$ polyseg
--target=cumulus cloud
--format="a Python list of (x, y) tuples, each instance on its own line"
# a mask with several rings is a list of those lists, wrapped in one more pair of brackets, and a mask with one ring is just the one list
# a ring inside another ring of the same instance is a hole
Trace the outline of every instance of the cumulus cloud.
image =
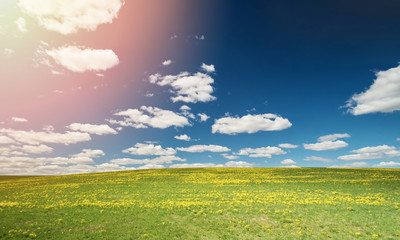
[(303, 160), (308, 161), (320, 161), (326, 163), (330, 162), (334, 162), (337, 160), (320, 157), (314, 156), (309, 156), (311, 157), (307, 157)]
[(240, 157), (236, 155), (230, 155), (225, 153), (220, 155), (224, 157), (224, 158), (232, 160), (237, 159)]
[(186, 141), (190, 141), (191, 139), (188, 135), (184, 134), (182, 135), (176, 136), (173, 138), (180, 140)]
[(282, 148), (291, 149), (293, 149), (299, 147), (299, 145), (295, 145), (287, 143), (284, 143), (277, 145)]
[(174, 161), (186, 162), (185, 161), (187, 160), (176, 156), (170, 155), (168, 156), (161, 156), (154, 158), (148, 159), (150, 158), (142, 159), (120, 158), (111, 160), (110, 162), (114, 164), (123, 165), (132, 165), (151, 164), (170, 164)]
[(15, 52), (15, 50), (8, 48), (4, 48), (3, 52), (4, 54), (4, 55), (8, 56), (12, 56)]
[(43, 51), (54, 60), (58, 64), (74, 72), (97, 71), (104, 71), (117, 65), (118, 65), (119, 61), (118, 56), (110, 49), (95, 49), (85, 48), (74, 46), (65, 46), (61, 47), (48, 50)]
[(174, 103), (180, 101), (189, 103), (204, 102), (214, 101), (217, 98), (211, 95), (214, 90), (212, 86), (214, 79), (208, 75), (203, 73), (199, 73), (191, 74), (187, 72), (183, 72), (176, 75), (167, 75), (163, 76), (159, 74), (154, 74), (149, 77), (150, 83), (156, 84), (160, 86), (170, 86), (175, 96), (171, 97), (171, 99)]
[(64, 133), (58, 133), (46, 131), (47, 132), (28, 131), (8, 129), (2, 128), (0, 130), (0, 134), (5, 135), (21, 143), (33, 145), (37, 145), (43, 143), (55, 143), (62, 144), (66, 145), (73, 144), (80, 142), (90, 141), (92, 139), (88, 133), (76, 132), (72, 132), (68, 131)]
[(76, 158), (81, 158), (85, 157), (90, 158), (97, 158), (105, 155), (105, 154), (102, 150), (98, 149), (83, 149), (82, 152), (77, 154), (71, 155), (71, 157)]
[(53, 150), (54, 149), (50, 147), (42, 144), (40, 145), (24, 145), (18, 148), (19, 150), (27, 153), (38, 154), (47, 154), (52, 152)]
[(400, 166), (400, 162), (388, 161), (390, 162), (381, 162), (378, 164), (374, 165), (374, 167), (395, 167)]
[(322, 136), (318, 138), (318, 142), (313, 144), (303, 144), (303, 148), (310, 150), (318, 151), (335, 150), (349, 146), (347, 145), (349, 144), (341, 140), (337, 140), (337, 139), (342, 138), (349, 138), (350, 136), (349, 134), (345, 133), (343, 134), (333, 134)]
[(344, 155), (337, 158), (345, 161), (360, 160), (384, 159), (388, 159), (398, 157), (400, 157), (400, 150), (393, 146), (381, 145), (380, 146), (368, 147), (366, 147), (351, 151), (355, 154)]
[(164, 165), (154, 164), (147, 164), (142, 166), (141, 166), (136, 169), (142, 170), (147, 169), (161, 169), (166, 167)]
[(23, 33), (26, 32), (27, 32), (26, 24), (26, 20), (23, 18), (21, 17), (17, 19), (15, 23), (16, 23), (18, 30)]
[(162, 65), (165, 66), (170, 65), (172, 62), (172, 60), (166, 60), (162, 62)]
[(28, 122), (28, 120), (24, 118), (16, 117), (12, 117), (12, 121), (17, 122)]
[(400, 66), (384, 71), (380, 71), (376, 73), (376, 78), (371, 86), (367, 90), (363, 92), (358, 94), (354, 94), (348, 101), (346, 106), (351, 114), (355, 115), (359, 115), (380, 112), (388, 113), (400, 110)]
[(293, 165), (297, 163), (293, 160), (291, 159), (284, 159), (286, 160), (282, 160), (280, 163), (283, 165)]
[(208, 65), (204, 63), (202, 63), (201, 68), (203, 70), (207, 72), (215, 72), (215, 68), (213, 64)]
[(73, 123), (66, 127), (74, 131), (85, 132), (91, 134), (101, 135), (112, 134), (117, 134), (117, 131), (113, 129), (109, 126), (105, 124), (99, 125), (89, 124)]
[(182, 115), (183, 115), (189, 118), (194, 119), (195, 119), (195, 115), (189, 111), (192, 109), (186, 105), (182, 105), (180, 108), (180, 109), (182, 113)]
[(163, 147), (159, 145), (140, 143), (136, 143), (133, 147), (123, 150), (124, 153), (129, 153), (133, 155), (175, 155), (177, 151), (172, 148), (165, 148), (167, 149), (161, 148)]
[(212, 126), (212, 133), (234, 134), (241, 133), (254, 133), (260, 131), (277, 131), (281, 130), (286, 129), (292, 126), (289, 120), (281, 117), (275, 114), (263, 114), (253, 115), (249, 114), (242, 117), (226, 117), (215, 120), (214, 124)]
[(268, 147), (252, 148), (245, 148), (241, 149), (238, 153), (238, 155), (247, 155), (251, 157), (264, 157), (271, 158), (273, 154), (274, 155), (282, 155), (287, 153), (280, 148), (276, 147), (266, 146)]
[(0, 136), (0, 144), (12, 144), (16, 142), (11, 138), (6, 136), (5, 136)]
[(228, 148), (223, 146), (217, 145), (192, 145), (192, 146), (184, 148), (185, 147), (179, 147), (176, 149), (180, 151), (191, 152), (203, 152), (207, 151), (214, 152), (225, 152), (232, 151)]
[(352, 162), (354, 163), (339, 165), (335, 165), (328, 167), (331, 168), (358, 168), (369, 167), (369, 165), (365, 162)]
[(68, 34), (75, 33), (80, 29), (91, 31), (93, 31), (101, 24), (112, 23), (113, 19), (116, 18), (120, 9), (125, 2), (121, 0), (72, 0), (68, 1), (60, 0), (19, 0), (19, 7), (27, 14), (33, 17), (38, 21), (40, 25), (49, 30), (58, 32), (65, 35)]
[(200, 122), (203, 122), (208, 120), (209, 118), (209, 116), (204, 113), (199, 113), (198, 115), (200, 118)]
[(123, 121), (112, 120), (107, 120), (112, 124), (118, 124), (122, 126), (130, 126), (136, 128), (145, 128), (149, 127), (158, 128), (164, 129), (172, 126), (177, 127), (183, 127), (191, 124), (186, 117), (172, 111), (160, 109), (161, 108), (153, 107), (141, 106), (140, 109), (130, 109), (116, 113), (113, 115), (125, 117)]
[(347, 138), (352, 137), (349, 134), (345, 133), (343, 134), (332, 134), (319, 137), (318, 140), (319, 142), (334, 141), (340, 138)]

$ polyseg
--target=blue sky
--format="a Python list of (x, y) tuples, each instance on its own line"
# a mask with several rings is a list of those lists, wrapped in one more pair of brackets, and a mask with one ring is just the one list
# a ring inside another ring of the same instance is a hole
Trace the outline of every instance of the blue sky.
[[(161, 4), (156, 1), (123, 2), (119, 0), (100, 1), (97, 7), (90, 2), (94, 0), (76, 1), (67, 6), (61, 1), (55, 1), (48, 13), (32, 0), (16, 1), (5, 1), (1, 7), (0, 19), (2, 78), (1, 88), (0, 143), (0, 174), (62, 174), (133, 169), (186, 167), (400, 167), (400, 65), (400, 32), (399, 3), (395, 1), (228, 1), (198, 1), (168, 0)], [(88, 7), (101, 14), (95, 16), (80, 10)], [(58, 7), (71, 9), (68, 14), (57, 12)], [(56, 27), (45, 20), (60, 19)], [(43, 4), (50, 0), (39, 0)]]

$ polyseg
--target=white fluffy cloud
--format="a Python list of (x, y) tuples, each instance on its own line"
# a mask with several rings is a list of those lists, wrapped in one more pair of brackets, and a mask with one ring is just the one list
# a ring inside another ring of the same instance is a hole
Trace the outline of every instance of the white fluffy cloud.
[(190, 152), (203, 152), (207, 151), (214, 152), (225, 152), (232, 151), (228, 148), (223, 146), (215, 145), (193, 145), (191, 146), (186, 148), (182, 147), (177, 148), (177, 150), (181, 151)]
[(0, 134), (5, 135), (21, 143), (33, 145), (37, 145), (43, 143), (55, 143), (62, 144), (66, 145), (73, 144), (80, 142), (90, 141), (92, 139), (88, 133), (76, 132), (72, 132), (68, 131), (64, 133), (46, 132), (28, 131), (8, 129), (2, 128), (0, 130)]
[(203, 122), (208, 120), (209, 118), (209, 116), (204, 113), (199, 113), (198, 115), (200, 118), (200, 122)]
[(16, 23), (18, 30), (23, 33), (27, 31), (26, 26), (26, 20), (23, 18), (21, 17), (17, 19), (15, 23)]
[(3, 52), (4, 54), (4, 55), (8, 56), (12, 56), (15, 52), (15, 50), (8, 48), (4, 48)]
[(238, 153), (238, 155), (247, 155), (251, 157), (264, 157), (271, 158), (273, 154), (274, 155), (282, 155), (287, 153), (280, 148), (276, 147), (266, 146), (268, 147), (252, 148), (247, 148), (241, 149)]
[(136, 143), (133, 147), (123, 150), (124, 153), (129, 153), (133, 155), (160, 155), (158, 156), (165, 155), (175, 155), (176, 153), (176, 151), (172, 148), (165, 148), (167, 149), (161, 148), (163, 147), (159, 145), (140, 143)]
[(186, 141), (190, 141), (191, 139), (188, 135), (184, 134), (182, 135), (176, 136), (173, 138), (180, 140)]
[(282, 160), (280, 163), (283, 165), (293, 165), (297, 163), (293, 160), (291, 159), (284, 159), (286, 160)]
[(254, 133), (260, 131), (277, 131), (281, 130), (286, 129), (292, 126), (289, 120), (281, 117), (275, 114), (265, 114), (253, 115), (249, 114), (242, 117), (226, 117), (215, 120), (214, 124), (212, 126), (212, 133), (234, 134), (241, 133)]
[(334, 162), (337, 160), (320, 157), (314, 156), (309, 156), (311, 157), (307, 157), (303, 160), (308, 161), (320, 161), (326, 163), (330, 162)]
[(66, 127), (74, 131), (85, 132), (89, 133), (90, 134), (102, 135), (111, 134), (117, 134), (117, 131), (113, 129), (109, 126), (105, 124), (99, 125), (89, 124), (73, 123)]
[(374, 167), (395, 167), (400, 166), (400, 162), (388, 161), (390, 162), (381, 162), (378, 164), (374, 165)]
[(74, 46), (65, 46), (49, 50), (45, 50), (45, 52), (48, 56), (52, 57), (54, 61), (58, 64), (63, 66), (71, 71), (75, 72), (96, 71), (104, 71), (117, 65), (118, 65), (119, 61), (118, 56), (110, 49), (95, 49), (85, 48)]
[(215, 68), (213, 64), (208, 65), (204, 63), (202, 63), (201, 68), (203, 70), (207, 72), (215, 72)]
[(149, 77), (149, 81), (154, 84), (161, 86), (168, 86), (172, 87), (172, 92), (176, 95), (170, 98), (174, 103), (179, 101), (191, 103), (202, 102), (207, 102), (212, 101), (216, 99), (212, 94), (214, 90), (212, 86), (214, 79), (208, 75), (203, 73), (199, 73), (191, 74), (187, 72), (184, 72), (177, 75), (167, 75), (163, 76), (159, 74), (154, 74)]
[(339, 165), (335, 165), (329, 167), (331, 168), (356, 168), (369, 167), (369, 165), (365, 162), (352, 162), (354, 163)]
[(19, 7), (27, 14), (33, 17), (38, 21), (40, 25), (49, 30), (55, 31), (64, 34), (76, 33), (80, 29), (84, 29), (90, 31), (94, 31), (99, 24), (112, 23), (113, 19), (117, 17), (118, 13), (124, 2), (123, 0), (71, 0), (67, 1), (63, 0), (19, 0)]
[(237, 159), (240, 157), (236, 155), (230, 155), (225, 153), (220, 155), (224, 157), (224, 158), (232, 160)]
[(84, 157), (91, 158), (97, 158), (105, 155), (105, 154), (102, 150), (98, 149), (83, 149), (82, 152), (77, 154), (71, 155), (71, 157), (76, 158), (80, 158)]
[(24, 118), (16, 117), (12, 117), (12, 121), (17, 122), (28, 122), (28, 120)]
[(170, 65), (172, 62), (172, 60), (166, 60), (162, 62), (162, 65), (165, 66)]
[(310, 150), (318, 151), (335, 150), (349, 146), (347, 145), (349, 144), (341, 140), (336, 140), (339, 138), (349, 138), (350, 136), (349, 134), (345, 133), (343, 134), (333, 134), (322, 136), (318, 138), (318, 142), (313, 144), (303, 144), (303, 148)]
[(155, 158), (149, 159), (148, 158), (144, 159), (138, 159), (124, 158), (114, 159), (110, 161), (111, 163), (121, 165), (132, 165), (151, 164), (170, 164), (174, 161), (178, 161), (183, 162), (187, 160), (179, 157), (171, 155), (168, 156), (160, 156)]
[(16, 142), (11, 138), (6, 136), (5, 136), (0, 136), (0, 144), (12, 144)]
[(371, 113), (382, 112), (388, 113), (389, 112), (400, 111), (400, 66), (398, 66), (385, 71), (380, 71), (376, 73), (376, 78), (373, 84), (364, 92), (358, 94), (354, 94), (348, 102), (346, 106), (351, 114), (355, 115), (359, 115)]
[(299, 145), (296, 145), (287, 143), (284, 143), (277, 145), (282, 148), (291, 149), (293, 149), (299, 147)]
[(332, 134), (319, 137), (318, 140), (319, 142), (334, 141), (340, 138), (347, 138), (352, 137), (349, 134), (345, 133), (343, 134)]
[(138, 109), (130, 109), (116, 113), (113, 115), (125, 117), (123, 121), (112, 120), (107, 120), (112, 124), (118, 124), (122, 126), (129, 126), (137, 128), (145, 128), (149, 127), (158, 128), (164, 129), (172, 126), (177, 127), (183, 127), (191, 124), (186, 117), (172, 111), (166, 110), (161, 109), (156, 107), (151, 107), (143, 106)]
[(380, 146), (368, 147), (366, 147), (351, 151), (355, 154), (344, 155), (337, 158), (345, 161), (360, 160), (384, 159), (388, 159), (398, 157), (400, 157), (400, 150), (393, 146), (381, 145)]

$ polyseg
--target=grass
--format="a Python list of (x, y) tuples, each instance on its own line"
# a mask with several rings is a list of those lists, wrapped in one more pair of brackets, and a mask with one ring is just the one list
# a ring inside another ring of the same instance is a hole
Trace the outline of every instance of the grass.
[(400, 239), (400, 169), (341, 169), (307, 168), (296, 169), (280, 168), (210, 168), (206, 169), (171, 169), (128, 171), (60, 176), (0, 176), (0, 239), (180, 239), (379, 239)]

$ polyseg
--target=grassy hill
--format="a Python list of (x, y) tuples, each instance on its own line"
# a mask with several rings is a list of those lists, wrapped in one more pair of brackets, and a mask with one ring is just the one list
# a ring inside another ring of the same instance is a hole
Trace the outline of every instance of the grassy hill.
[(307, 168), (294, 169), (282, 168), (210, 168), (206, 169), (170, 169), (129, 171), (59, 176), (0, 176), (0, 239), (22, 239), (26, 238), (47, 239), (328, 239), (400, 239), (400, 169), (341, 169)]

